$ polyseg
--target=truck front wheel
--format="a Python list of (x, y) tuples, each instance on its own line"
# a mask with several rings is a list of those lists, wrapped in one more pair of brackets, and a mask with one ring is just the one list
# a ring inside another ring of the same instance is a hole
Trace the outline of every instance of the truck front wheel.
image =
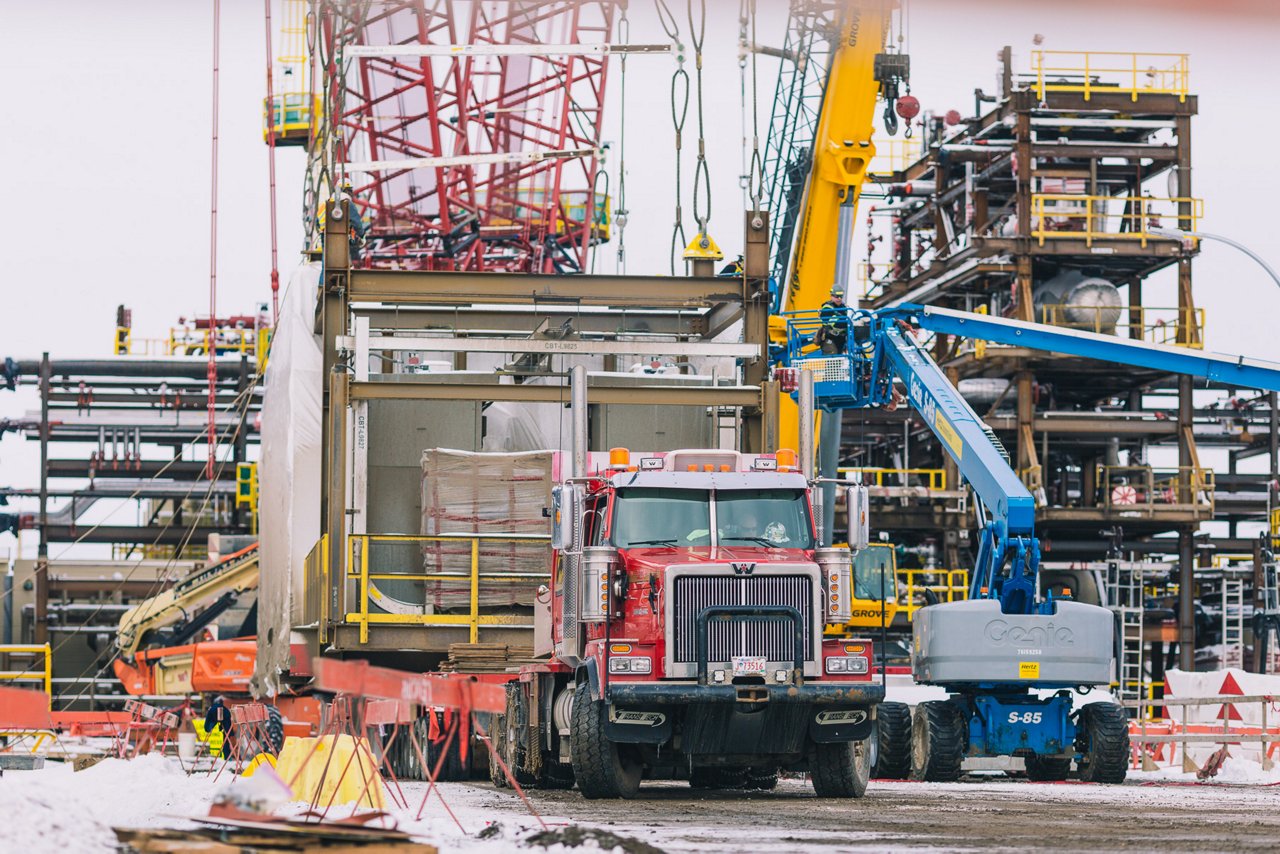
[(811, 745), (810, 774), (815, 793), (821, 798), (859, 798), (864, 795), (870, 778), (871, 766), (871, 746), (869, 738), (861, 741)]
[(593, 698), (589, 683), (584, 681), (576, 687), (570, 723), (570, 750), (573, 773), (581, 793), (588, 799), (617, 798), (633, 798), (638, 791), (643, 771), (641, 764), (625, 754), (627, 748), (610, 741), (606, 736), (607, 703)]

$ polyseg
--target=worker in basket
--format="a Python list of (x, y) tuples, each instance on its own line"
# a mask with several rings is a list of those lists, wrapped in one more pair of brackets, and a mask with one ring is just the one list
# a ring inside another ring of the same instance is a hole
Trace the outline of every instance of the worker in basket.
[(845, 304), (843, 292), (837, 287), (833, 287), (829, 298), (821, 307), (819, 315), (821, 326), (814, 336), (814, 343), (819, 346), (822, 352), (829, 355), (846, 352), (849, 328), (848, 310)]
[(206, 713), (204, 724), (204, 729), (207, 736), (211, 755), (229, 759), (231, 754), (229, 734), (232, 721), (230, 709), (226, 706), (225, 697), (219, 695), (214, 699)]

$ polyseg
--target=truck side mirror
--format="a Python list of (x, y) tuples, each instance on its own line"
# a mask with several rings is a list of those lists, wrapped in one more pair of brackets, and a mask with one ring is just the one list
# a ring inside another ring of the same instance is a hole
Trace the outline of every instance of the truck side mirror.
[(580, 552), (582, 545), (582, 523), (583, 499), (581, 487), (575, 484), (564, 484), (553, 487), (551, 516), (552, 520), (552, 548), (558, 551), (573, 553)]
[(856, 552), (866, 548), (870, 543), (869, 520), (869, 492), (866, 484), (855, 484), (848, 487), (846, 493), (846, 503), (848, 522), (848, 538), (850, 549)]

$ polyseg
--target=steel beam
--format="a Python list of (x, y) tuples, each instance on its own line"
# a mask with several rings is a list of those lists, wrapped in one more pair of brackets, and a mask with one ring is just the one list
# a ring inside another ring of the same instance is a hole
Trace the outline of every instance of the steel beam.
[(550, 304), (617, 307), (682, 308), (708, 307), (741, 300), (740, 280), (736, 278), (706, 278), (653, 276), (508, 274), (465, 272), (423, 272), (376, 270), (351, 270), (347, 298), (351, 302), (376, 302), (407, 305), (532, 304), (536, 306)]
[(61, 543), (76, 542), (103, 544), (120, 543), (195, 546), (202, 546), (206, 543), (208, 535), (214, 533), (248, 534), (249, 530), (247, 526), (236, 528), (232, 526), (199, 526), (192, 528), (185, 524), (174, 523), (168, 526), (160, 525), (130, 526), (56, 525), (47, 525), (48, 541)]
[[(567, 403), (570, 398), (568, 385), (507, 384), (454, 382), (381, 382), (371, 381), (350, 383), (350, 400), (454, 400), (544, 403)], [(761, 390), (756, 386), (652, 385), (604, 387), (590, 384), (588, 394), (590, 404), (601, 404), (724, 406), (757, 407), (761, 405)]]
[[(746, 358), (761, 357), (760, 345), (732, 342), (627, 341), (623, 340), (528, 338), (371, 336), (366, 350), (397, 351), (412, 351), (514, 353), (539, 353), (585, 355), (640, 355), (661, 356), (677, 352), (683, 356)], [(340, 349), (357, 350), (354, 336), (339, 336), (337, 345)]]
[(669, 311), (637, 309), (610, 310), (606, 309), (581, 310), (560, 308), (537, 310), (460, 307), (434, 307), (392, 308), (357, 306), (351, 311), (357, 316), (370, 318), (370, 329), (376, 332), (394, 330), (439, 330), (452, 332), (505, 333), (509, 332), (530, 334), (543, 324), (555, 328), (568, 324), (575, 332), (597, 336), (620, 335), (707, 336), (708, 315), (699, 310)]

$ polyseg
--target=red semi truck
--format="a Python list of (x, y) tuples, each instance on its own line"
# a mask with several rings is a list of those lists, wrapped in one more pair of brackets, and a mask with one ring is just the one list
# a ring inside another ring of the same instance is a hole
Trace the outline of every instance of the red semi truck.
[[(547, 662), (525, 667), (508, 687), (507, 713), (493, 728), (495, 744), (523, 784), (578, 788), (586, 798), (633, 797), (643, 779), (687, 779), (695, 787), (771, 788), (780, 770), (807, 770), (819, 797), (861, 797), (869, 777), (876, 705), (883, 699), (883, 686), (873, 679), (871, 641), (823, 638), (824, 625), (848, 622), (851, 579), (850, 549), (820, 547), (814, 509), (817, 491), (791, 451), (755, 455), (723, 450), (682, 450), (649, 454), (617, 450), (575, 454), (569, 477), (554, 490), (552, 517), (554, 558), (551, 579), (535, 618), (535, 652), (547, 655)], [(851, 542), (866, 543), (865, 489), (850, 489)]]

